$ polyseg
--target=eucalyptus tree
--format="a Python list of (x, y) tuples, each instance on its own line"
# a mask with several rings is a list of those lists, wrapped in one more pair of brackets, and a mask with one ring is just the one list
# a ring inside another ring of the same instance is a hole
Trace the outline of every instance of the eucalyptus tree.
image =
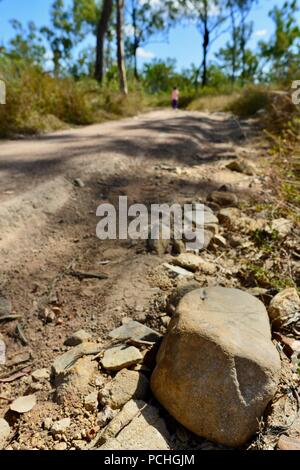
[(77, 41), (78, 37), (73, 20), (72, 12), (65, 4), (64, 0), (54, 0), (54, 1), (51, 7), (50, 14), (51, 26), (41, 28), (42, 33), (48, 41), (52, 53), (52, 57), (54, 68), (54, 73), (56, 76), (60, 75), (62, 68), (62, 63), (68, 61), (71, 57), (71, 52)]
[(297, 14), (299, 11), (299, 6), (297, 0), (290, 0), (292, 1), (287, 1), (280, 7), (276, 6), (270, 11), (269, 15), (272, 19), (275, 25), (275, 32), (268, 42), (262, 41), (260, 43), (261, 56), (272, 66), (271, 78), (284, 80), (290, 73), (298, 73), (300, 65), (299, 57), (300, 47), (300, 31), (297, 19)]
[(178, 1), (174, 0), (156, 0), (152, 1), (146, 0), (127, 0), (125, 3), (125, 8), (127, 28), (126, 47), (129, 57), (133, 59), (134, 74), (137, 79), (139, 78), (138, 71), (138, 52), (141, 47), (145, 47), (152, 38), (158, 39), (157, 35), (162, 33), (165, 38), (173, 22), (176, 20), (179, 9)]
[(202, 39), (202, 62), (201, 66), (202, 76), (201, 78), (202, 86), (206, 86), (208, 81), (208, 56), (211, 45), (216, 39), (220, 31), (220, 27), (224, 24), (227, 18), (226, 1), (224, 0), (178, 0), (183, 9), (184, 14), (195, 23), (197, 28), (201, 35)]

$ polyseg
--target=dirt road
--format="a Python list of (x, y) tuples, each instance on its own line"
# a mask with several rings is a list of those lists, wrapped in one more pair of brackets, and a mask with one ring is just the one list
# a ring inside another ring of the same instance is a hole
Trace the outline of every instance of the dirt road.
[[(203, 201), (210, 192), (227, 183), (232, 186), (236, 194), (247, 195), (250, 190), (260, 191), (260, 180), (224, 169), (226, 163), (237, 156), (256, 158), (260, 151), (253, 143), (254, 128), (252, 123), (240, 124), (229, 115), (188, 112), (157, 111), (131, 119), (65, 131), (26, 140), (2, 142), (0, 147), (0, 292), (12, 300), (13, 313), (23, 316), (19, 323), (27, 341), (21, 339), (14, 322), (0, 325), (1, 331), (7, 341), (8, 361), (17, 354), (31, 352), (35, 369), (49, 366), (55, 357), (65, 350), (63, 343), (67, 336), (83, 327), (100, 339), (112, 328), (119, 325), (125, 316), (152, 324), (158, 319), (149, 317), (156, 295), (172, 288), (172, 281), (158, 270), (163, 260), (146, 252), (145, 242), (121, 241), (100, 242), (96, 237), (96, 209), (99, 204), (105, 202), (116, 204), (120, 195), (128, 195), (129, 203), (138, 202), (146, 204)], [(80, 280), (67, 275), (71, 267), (79, 271), (101, 272), (108, 276), (107, 280)], [(74, 186), (75, 178), (80, 178), (84, 184), (83, 188)], [(54, 308), (56, 317), (46, 317)], [(215, 277), (212, 282), (222, 282), (221, 278)]]
[[(91, 318), (95, 318), (97, 324), (109, 328), (122, 315), (128, 313), (122, 303), (123, 289), (114, 282), (122, 283), (122, 272), (126, 279), (124, 286), (130, 310), (137, 304), (142, 312), (151, 294), (148, 287), (138, 291), (129, 278), (131, 271), (143, 285), (147, 274), (146, 262), (151, 265), (158, 261), (145, 255), (136, 254), (137, 249), (132, 242), (100, 242), (96, 237), (96, 210), (99, 203), (108, 202), (117, 204), (119, 195), (127, 195), (130, 203), (167, 203), (192, 201), (199, 198), (203, 200), (212, 191), (226, 183), (233, 185), (235, 192), (244, 191), (249, 185), (249, 177), (224, 169), (224, 163), (238, 155), (256, 156), (257, 151), (250, 147), (251, 139), (245, 139), (254, 130), (245, 124), (241, 127), (232, 117), (224, 114), (211, 115), (202, 113), (157, 111), (131, 119), (65, 131), (25, 140), (0, 143), (0, 240), (1, 284), (12, 300), (14, 310), (24, 316), (24, 328), (28, 330), (31, 344), (37, 341), (37, 329), (32, 327), (34, 307), (46, 299), (49, 287), (72, 260), (78, 259), (77, 266), (98, 270), (100, 261), (109, 260), (113, 263), (101, 269), (108, 272), (110, 280), (102, 283), (91, 281), (81, 283), (63, 278), (60, 288), (64, 303), (63, 314), (64, 325), (58, 329), (72, 331), (83, 321), (88, 324)], [(117, 307), (117, 315), (113, 314), (112, 309), (106, 316), (104, 307), (113, 300)], [(51, 343), (51, 325), (41, 329), (38, 319), (42, 337), (47, 337)], [(84, 188), (75, 187), (73, 181), (79, 177), (85, 184)], [(110, 290), (109, 299), (105, 296), (106, 289)]]

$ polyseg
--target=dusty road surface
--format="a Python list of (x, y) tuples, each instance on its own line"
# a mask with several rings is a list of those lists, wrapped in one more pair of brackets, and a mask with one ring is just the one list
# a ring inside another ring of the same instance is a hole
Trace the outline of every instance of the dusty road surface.
[[(30, 353), (29, 371), (50, 366), (56, 356), (65, 351), (64, 340), (82, 327), (100, 340), (114, 327), (119, 326), (126, 316), (154, 326), (164, 332), (166, 323), (152, 313), (157, 295), (167, 293), (173, 286), (173, 280), (161, 269), (162, 259), (147, 252), (145, 241), (99, 241), (96, 237), (96, 209), (100, 203), (109, 202), (117, 205), (119, 195), (128, 195), (129, 203), (138, 202), (144, 204), (204, 201), (208, 194), (225, 184), (230, 184), (236, 194), (242, 197), (256, 197), (262, 191), (260, 179), (225, 169), (225, 164), (240, 155), (254, 160), (262, 151), (252, 143), (256, 130), (251, 123), (240, 124), (230, 115), (189, 112), (156, 111), (131, 119), (65, 131), (34, 138), (0, 143), (0, 293), (12, 301), (12, 314), (21, 315), (19, 320), (0, 324), (0, 330), (6, 342), (8, 363), (21, 354)], [(14, 398), (26, 389), (26, 376), (21, 379), (3, 384), (3, 392)], [(226, 265), (215, 276), (199, 278), (201, 283), (236, 285), (226, 274)], [(31, 417), (32, 426), (38, 426), (47, 413), (61, 413), (55, 404), (48, 405)], [(69, 270), (104, 273), (108, 279), (78, 279), (69, 275)], [(40, 446), (30, 442), (32, 435), (25, 425), (22, 433), (24, 442), (15, 443), (16, 448)], [(207, 253), (207, 259), (219, 259), (219, 253)], [(76, 177), (83, 181), (84, 187), (74, 185)], [(41, 448), (51, 448), (50, 444), (42, 440)], [(0, 401), (0, 408), (8, 405), (5, 401)]]

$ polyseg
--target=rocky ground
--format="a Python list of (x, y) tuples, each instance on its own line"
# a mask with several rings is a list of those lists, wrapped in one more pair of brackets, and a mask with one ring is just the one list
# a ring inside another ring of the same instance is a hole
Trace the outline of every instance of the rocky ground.
[[(261, 130), (255, 121), (239, 122), (230, 115), (160, 111), (129, 120), (62, 132), (35, 139), (1, 143), (0, 148), (0, 261), (0, 449), (53, 449), (58, 450), (95, 448), (110, 449), (217, 449), (223, 447), (189, 431), (171, 416), (155, 399), (149, 385), (159, 345), (182, 297), (194, 289), (218, 286), (243, 290), (263, 301), (272, 321), (273, 344), (281, 358), (280, 383), (257, 432), (242, 448), (273, 449), (299, 445), (300, 428), (298, 391), (299, 318), (300, 302), (297, 292), (300, 276), (299, 228), (285, 205), (274, 197), (267, 145), (261, 139)], [(120, 195), (127, 195), (130, 203), (206, 203), (207, 246), (200, 254), (185, 253), (185, 244), (173, 242), (151, 244), (144, 241), (99, 241), (96, 237), (96, 207), (105, 201), (116, 204)]]

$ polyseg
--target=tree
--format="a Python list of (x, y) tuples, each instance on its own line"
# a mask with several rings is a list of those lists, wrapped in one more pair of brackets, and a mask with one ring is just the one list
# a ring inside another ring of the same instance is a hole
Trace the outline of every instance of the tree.
[(143, 75), (143, 79), (146, 89), (152, 94), (158, 93), (167, 92), (173, 87), (176, 75), (175, 69), (176, 65), (176, 61), (172, 59), (168, 59), (165, 61), (156, 59), (151, 62), (153, 63), (145, 64), (144, 66)]
[(100, 83), (103, 81), (104, 73), (104, 48), (105, 38), (107, 34), (109, 22), (112, 14), (113, 8), (113, 0), (104, 0), (103, 3), (101, 14), (98, 21), (97, 26), (96, 35), (97, 39), (96, 52), (95, 73), (95, 77)]
[(108, 39), (111, 40), (110, 29), (111, 29), (112, 15), (114, 4), (113, 0), (73, 0), (73, 10), (74, 20), (77, 26), (77, 28), (85, 34), (91, 33), (95, 36), (96, 44), (96, 48), (94, 73), (94, 77), (101, 83), (103, 82), (105, 65), (105, 44)]
[(46, 51), (42, 38), (38, 29), (32, 21), (28, 23), (27, 28), (23, 27), (22, 23), (15, 19), (10, 21), (15, 32), (15, 36), (11, 39), (9, 45), (8, 52), (12, 59), (22, 59), (36, 64), (41, 66), (44, 62)]
[(125, 55), (124, 48), (123, 32), (124, 20), (124, 0), (116, 0), (116, 12), (117, 20), (116, 24), (117, 40), (117, 59), (119, 76), (120, 90), (124, 95), (128, 94), (127, 80), (126, 75)]
[(171, 24), (175, 17), (175, 4), (171, 1), (164, 1), (156, 0), (154, 3), (147, 0), (127, 0), (126, 16), (129, 22), (128, 27), (131, 33), (127, 35), (126, 42), (126, 48), (129, 54), (129, 56), (133, 58), (134, 68), (134, 74), (137, 80), (139, 78), (137, 61), (139, 48), (144, 46), (148, 43), (149, 39), (159, 32), (167, 33)]
[(220, 27), (226, 20), (226, 16), (224, 12), (224, 0), (179, 0), (185, 11), (188, 16), (196, 20), (197, 27), (202, 37), (202, 64), (201, 68), (202, 72), (202, 87), (206, 86), (208, 81), (208, 76), (207, 72), (208, 64), (208, 54), (211, 45), (217, 37), (217, 34)]
[(246, 79), (247, 69), (247, 55), (249, 55), (247, 51), (247, 44), (252, 35), (253, 29), (253, 23), (248, 23), (247, 21), (250, 13), (254, 4), (258, 0), (235, 0), (237, 9), (240, 17), (239, 36), (240, 36), (239, 41), (239, 47), (241, 52), (242, 70), (241, 77), (243, 85)]
[(226, 6), (229, 12), (230, 26), (230, 40), (226, 43), (225, 48), (221, 48), (217, 56), (223, 63), (225, 69), (229, 68), (229, 73), (233, 84), (236, 80), (236, 76), (239, 68), (239, 42), (240, 30), (238, 24), (236, 4), (236, 0), (227, 0)]
[(235, 83), (236, 79), (240, 78), (242, 84), (244, 84), (246, 80), (253, 79), (253, 75), (250, 74), (256, 72), (258, 65), (257, 60), (251, 50), (246, 47), (253, 31), (253, 24), (248, 22), (247, 19), (253, 5), (256, 0), (227, 0), (226, 6), (227, 6), (229, 12), (230, 28), (230, 39), (220, 51), (215, 55), (221, 62), (226, 72), (230, 75), (232, 83)]
[(72, 12), (66, 9), (64, 2), (64, 0), (54, 0), (50, 11), (51, 27), (45, 27), (41, 28), (41, 31), (44, 35), (49, 43), (52, 52), (55, 76), (59, 76), (61, 72), (62, 62), (70, 59), (73, 46), (75, 45), (78, 39), (78, 32), (76, 29), (73, 21)]
[(300, 30), (297, 23), (296, 15), (299, 10), (296, 0), (286, 1), (281, 8), (275, 6), (269, 14), (275, 24), (275, 33), (268, 43), (261, 41), (259, 45), (261, 52), (261, 56), (266, 59), (266, 61), (272, 64), (274, 78), (278, 79), (283, 79), (290, 72), (292, 67), (298, 70), (299, 66), (299, 46)]

